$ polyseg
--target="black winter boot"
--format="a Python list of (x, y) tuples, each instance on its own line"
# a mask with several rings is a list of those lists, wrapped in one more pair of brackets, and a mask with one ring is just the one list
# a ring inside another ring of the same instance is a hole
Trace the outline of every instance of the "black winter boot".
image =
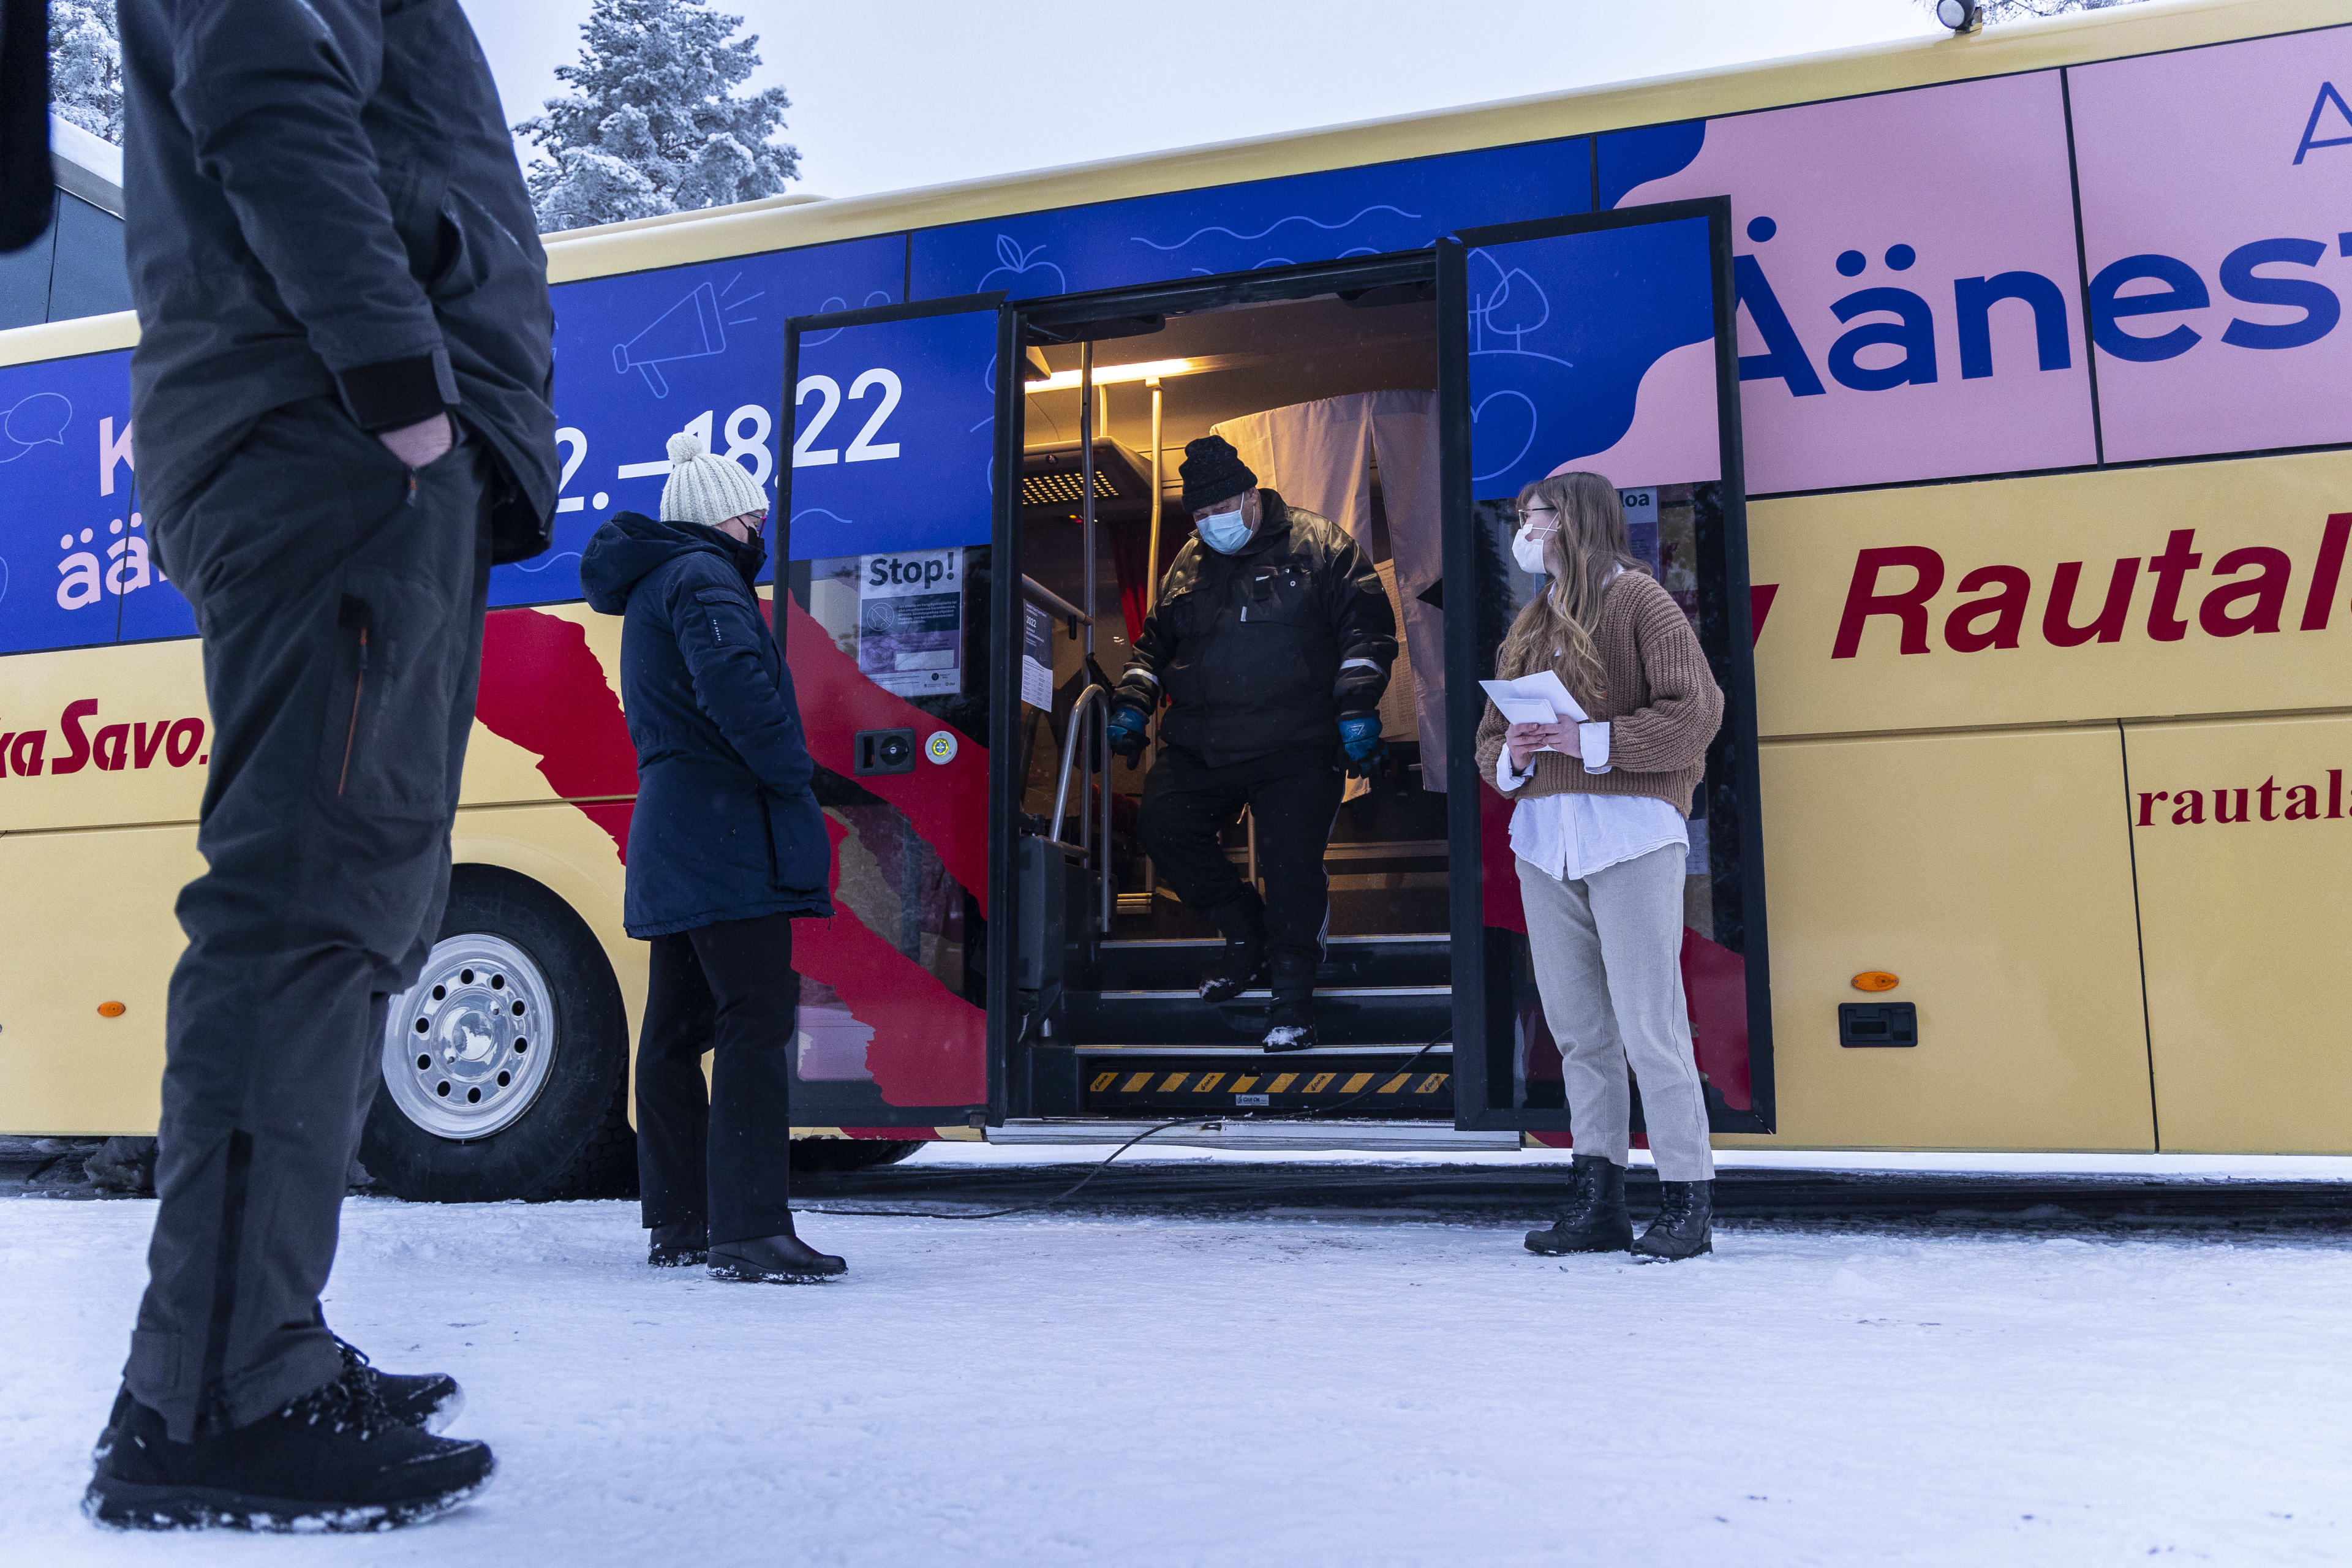
[(1272, 1002), (1267, 1016), (1267, 1029), (1261, 1044), (1264, 1051), (1270, 1054), (1309, 1049), (1318, 1041), (1314, 1020), (1313, 998), (1316, 962), (1312, 955), (1286, 951), (1273, 957), (1271, 980)]
[(1633, 1247), (1633, 1228), (1625, 1199), (1625, 1170), (1602, 1155), (1574, 1155), (1571, 1163), (1572, 1192), (1568, 1209), (1551, 1227), (1527, 1232), (1524, 1244), (1529, 1251), (1549, 1256), (1600, 1252), (1626, 1252)]
[(696, 1217), (651, 1227), (648, 1264), (656, 1268), (677, 1268), (700, 1266), (707, 1261), (709, 1250), (707, 1222)]
[(713, 1245), (709, 1252), (709, 1275), (714, 1279), (735, 1282), (793, 1283), (811, 1282), (845, 1274), (847, 1266), (842, 1258), (817, 1253), (789, 1230), (778, 1236)]
[(1712, 1181), (1685, 1183), (1661, 1181), (1662, 1204), (1660, 1215), (1633, 1247), (1636, 1256), (1657, 1260), (1678, 1260), (1711, 1252)]
[(94, 1521), (117, 1528), (160, 1530), (217, 1527), (278, 1532), (378, 1531), (430, 1519), (476, 1496), (495, 1469), (491, 1451), (481, 1442), (445, 1439), (391, 1417), (372, 1374), (362, 1364), (255, 1423), (227, 1431), (201, 1433), (187, 1445), (169, 1441), (162, 1415), (132, 1401), (116, 1426), (84, 1499), (84, 1510)]
[(1267, 971), (1263, 905), (1255, 891), (1245, 888), (1242, 896), (1216, 912), (1213, 920), (1227, 942), (1222, 954), (1202, 980), (1198, 993), (1204, 1002), (1217, 1004), (1232, 1000), (1265, 978)]

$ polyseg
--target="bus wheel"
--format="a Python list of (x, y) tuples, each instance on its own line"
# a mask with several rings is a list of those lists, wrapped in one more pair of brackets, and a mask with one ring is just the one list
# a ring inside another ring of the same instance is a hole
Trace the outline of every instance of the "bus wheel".
[(794, 1139), (791, 1145), (790, 1162), (793, 1172), (849, 1172), (877, 1168), (902, 1161), (924, 1147), (924, 1141), (895, 1141), (831, 1138)]
[(389, 1003), (381, 1061), (383, 1081), (362, 1134), (362, 1163), (385, 1191), (412, 1201), (467, 1202), (618, 1196), (635, 1191), (635, 1142), (626, 1115), (627, 1034), (618, 984), (592, 931), (564, 902), (535, 881), (498, 867), (455, 867), (442, 930), (415, 985)]

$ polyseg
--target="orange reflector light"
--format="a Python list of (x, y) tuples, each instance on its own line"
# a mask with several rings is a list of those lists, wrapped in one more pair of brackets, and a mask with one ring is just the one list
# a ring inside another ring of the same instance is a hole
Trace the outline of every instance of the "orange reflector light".
[(100, 1016), (110, 1018), (121, 1016), (126, 1012), (125, 1005), (118, 1001), (109, 1001), (100, 1004), (97, 1010)]
[(1881, 971), (1870, 971), (1853, 975), (1851, 984), (1856, 990), (1874, 993), (1888, 991), (1900, 984), (1899, 977), (1892, 973)]

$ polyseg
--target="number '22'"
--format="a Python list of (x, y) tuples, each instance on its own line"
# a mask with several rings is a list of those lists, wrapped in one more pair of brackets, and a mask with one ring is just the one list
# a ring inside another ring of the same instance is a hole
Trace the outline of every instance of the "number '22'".
[(841, 387), (832, 377), (817, 374), (802, 378), (796, 387), (795, 408), (814, 394), (824, 399), (819, 410), (794, 443), (793, 459), (794, 468), (896, 458), (901, 454), (898, 442), (877, 443), (873, 439), (899, 404), (902, 394), (900, 379), (894, 371), (878, 367), (863, 372), (851, 384), (847, 395), (850, 401), (863, 400), (870, 387), (881, 389), (881, 401), (845, 452), (833, 448), (814, 448), (813, 445), (844, 402)]

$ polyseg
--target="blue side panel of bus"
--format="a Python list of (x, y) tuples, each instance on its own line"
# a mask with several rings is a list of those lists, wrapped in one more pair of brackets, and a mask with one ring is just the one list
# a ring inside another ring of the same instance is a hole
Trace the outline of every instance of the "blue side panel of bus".
[(130, 423), (129, 352), (123, 351), (0, 368), (0, 653), (112, 643), (128, 602), (178, 595), (157, 581), (136, 499), (124, 434)]
[(772, 493), (780, 443), (773, 413), (782, 405), (784, 324), (788, 317), (899, 303), (905, 279), (905, 237), (890, 236), (565, 284), (555, 288), (555, 398), (563, 479), (553, 547), (540, 557), (493, 571), (492, 606), (577, 599), (579, 555), (591, 533), (618, 510), (657, 515), (669, 436), (690, 427), (706, 436), (706, 449), (736, 458)]
[(800, 341), (790, 553), (796, 561), (987, 543), (992, 537), (997, 311), (993, 308), (859, 324), (805, 333)]
[(1591, 145), (1575, 138), (1234, 184), (918, 231), (913, 238), (912, 292), (917, 300), (1000, 290), (1017, 300), (1412, 249), (1455, 230), (1530, 218), (1583, 214), (1591, 205)]

